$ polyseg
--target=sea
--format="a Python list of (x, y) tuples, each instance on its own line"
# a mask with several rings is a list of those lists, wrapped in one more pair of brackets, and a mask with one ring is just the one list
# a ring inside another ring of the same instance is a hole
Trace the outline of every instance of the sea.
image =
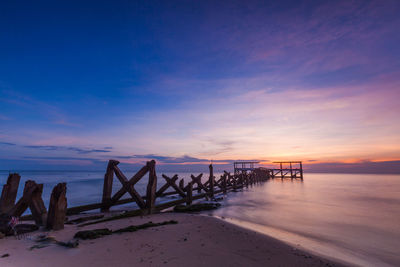
[[(273, 179), (226, 195), (221, 202), (223, 207), (208, 214), (283, 241), (296, 248), (306, 250), (318, 255), (358, 266), (400, 266), (400, 175), (309, 173), (304, 173), (304, 180), (288, 179)], [(20, 171), (21, 183), (17, 196), (21, 197), (24, 183), (28, 179), (44, 184), (43, 199), (47, 208), (52, 188), (59, 182), (67, 182), (68, 207), (101, 202), (104, 172), (85, 171)], [(147, 179), (142, 179), (135, 187), (143, 196), (146, 189)], [(8, 172), (0, 170), (0, 191), (7, 178)], [(190, 179), (190, 173), (177, 173), (180, 179), (184, 179), (186, 184)], [(115, 177), (113, 187), (114, 193), (122, 186)], [(158, 173), (158, 188), (164, 184), (162, 173)], [(133, 202), (113, 209), (135, 208)], [(158, 203), (171, 200), (173, 196), (159, 199)], [(171, 178), (176, 173), (163, 173)], [(125, 173), (128, 178), (136, 172)], [(203, 181), (207, 180), (208, 174), (204, 173)], [(222, 174), (216, 173), (217, 177)]]

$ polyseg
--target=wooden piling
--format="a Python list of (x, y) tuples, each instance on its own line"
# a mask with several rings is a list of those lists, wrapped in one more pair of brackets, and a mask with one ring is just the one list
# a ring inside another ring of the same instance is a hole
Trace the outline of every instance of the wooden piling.
[(120, 163), (118, 162), (120, 161), (113, 160), (109, 160), (109, 161), (106, 172), (104, 176), (103, 192), (102, 203), (101, 212), (105, 212), (109, 211), (111, 199), (114, 170), (114, 166)]
[(66, 183), (59, 183), (53, 188), (50, 199), (49, 208), (47, 219), (47, 224), (45, 228), (55, 230), (60, 230), (64, 228), (64, 223), (66, 216), (67, 207), (66, 188)]
[(149, 168), (149, 179), (147, 187), (146, 200), (146, 209), (148, 214), (152, 214), (154, 212), (156, 195), (157, 179), (155, 167), (155, 161), (153, 160), (148, 162), (147, 163), (147, 164)]
[(13, 174), (9, 174), (7, 181), (7, 182), (3, 187), (0, 200), (0, 213), (6, 213), (10, 210), (12, 209), (15, 204), (16, 199), (20, 180), (21, 176), (20, 175), (16, 173), (11, 173)]
[(222, 185), (223, 193), (226, 194), (227, 192), (227, 176), (225, 173), (222, 177)]
[(41, 226), (46, 224), (47, 218), (47, 211), (42, 198), (43, 186), (43, 184), (38, 184), (36, 190), (32, 193), (31, 200), (29, 204), (29, 209), (31, 210), (32, 216), (35, 221), (36, 224)]
[(300, 177), (302, 181), (303, 179), (303, 173), (302, 162), (298, 163), (300, 164)]
[(187, 205), (191, 205), (192, 204), (193, 196), (193, 184), (194, 183), (190, 182), (189, 183), (187, 186), (187, 190), (186, 203)]
[(214, 196), (214, 180), (215, 182), (213, 174), (213, 167), (211, 163), (209, 166), (210, 177), (209, 175), (209, 194), (212, 199)]

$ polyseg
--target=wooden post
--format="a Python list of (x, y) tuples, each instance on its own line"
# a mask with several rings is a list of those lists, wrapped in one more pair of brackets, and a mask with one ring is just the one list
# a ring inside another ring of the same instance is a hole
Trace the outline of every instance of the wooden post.
[(104, 212), (109, 211), (109, 204), (111, 201), (112, 188), (114, 172), (114, 166), (119, 164), (119, 162), (115, 160), (109, 160), (109, 161), (106, 172), (104, 176), (103, 192), (102, 203), (101, 211)]
[(300, 162), (300, 175), (302, 181), (303, 179), (303, 173), (302, 162)]
[(20, 175), (16, 173), (11, 173), (13, 174), (9, 174), (7, 181), (7, 182), (3, 187), (0, 200), (0, 213), (6, 213), (10, 210), (12, 209), (15, 204), (18, 189), (21, 176)]
[(227, 176), (225, 173), (222, 178), (223, 179), (222, 181), (223, 193), (226, 194), (227, 192)]
[(293, 173), (292, 168), (292, 164), (290, 161), (290, 167), (291, 179), (293, 179)]
[(48, 216), (47, 217), (47, 223), (46, 227), (49, 229), (60, 230), (64, 228), (64, 223), (66, 215), (67, 208), (66, 187), (66, 183), (59, 183), (53, 188), (50, 199)]
[(181, 179), (179, 182), (179, 187), (182, 191), (186, 190), (184, 188), (184, 179)]
[(193, 194), (192, 195), (193, 188), (193, 184), (194, 183), (190, 182), (189, 183), (187, 186), (187, 190), (186, 203), (187, 205), (191, 205), (192, 204)]
[(32, 194), (31, 200), (29, 204), (29, 207), (31, 211), (33, 219), (34, 219), (36, 224), (39, 225), (45, 225), (47, 220), (47, 211), (42, 198), (43, 186), (43, 184), (38, 184), (36, 189)]
[(149, 179), (147, 187), (146, 200), (146, 206), (147, 212), (148, 214), (152, 214), (154, 210), (155, 204), (156, 195), (157, 179), (155, 167), (155, 161), (153, 160), (149, 162), (147, 162), (147, 164), (149, 168)]
[(211, 163), (209, 166), (210, 175), (209, 178), (209, 189), (210, 187), (209, 193), (211, 198), (215, 197), (214, 196), (214, 184), (213, 167)]

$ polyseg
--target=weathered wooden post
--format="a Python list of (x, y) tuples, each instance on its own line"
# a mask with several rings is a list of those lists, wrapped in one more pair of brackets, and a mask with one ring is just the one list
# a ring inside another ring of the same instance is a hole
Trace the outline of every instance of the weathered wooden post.
[(295, 178), (293, 176), (292, 163), (291, 161), (290, 163), (290, 169), (291, 179)]
[(146, 163), (149, 168), (149, 179), (147, 187), (146, 198), (146, 205), (147, 213), (151, 215), (154, 211), (156, 195), (157, 179), (155, 167), (155, 163), (156, 164), (154, 160), (152, 160)]
[(49, 209), (47, 219), (47, 223), (46, 227), (49, 229), (60, 230), (64, 228), (64, 223), (66, 215), (67, 206), (66, 189), (66, 183), (59, 183), (54, 187), (52, 191), (49, 205)]
[(227, 176), (225, 173), (222, 177), (222, 185), (223, 193), (226, 194), (227, 194)]
[(213, 167), (211, 163), (209, 166), (210, 175), (209, 178), (209, 194), (212, 199), (214, 196), (214, 184)]
[(181, 179), (179, 182), (179, 187), (183, 192), (185, 190), (184, 185), (184, 179)]
[(20, 180), (21, 176), (20, 175), (16, 173), (11, 173), (13, 174), (9, 174), (7, 181), (7, 182), (3, 187), (0, 200), (0, 213), (6, 213), (10, 210), (12, 209), (15, 204), (16, 199)]
[(43, 184), (38, 184), (36, 189), (32, 194), (30, 204), (29, 202), (29, 207), (31, 211), (33, 219), (34, 219), (36, 224), (39, 225), (45, 225), (47, 220), (47, 211), (42, 198), (43, 186)]
[(300, 175), (302, 181), (303, 179), (303, 173), (302, 162), (299, 162), (300, 166)]
[(110, 206), (109, 204), (111, 201), (112, 188), (114, 172), (114, 166), (120, 163), (118, 162), (120, 161), (113, 160), (109, 160), (109, 163), (108, 163), (106, 172), (104, 176), (103, 193), (101, 211), (104, 212), (109, 211)]
[(190, 182), (189, 183), (187, 186), (187, 190), (186, 203), (187, 205), (191, 205), (192, 204), (193, 190), (193, 184), (194, 183)]

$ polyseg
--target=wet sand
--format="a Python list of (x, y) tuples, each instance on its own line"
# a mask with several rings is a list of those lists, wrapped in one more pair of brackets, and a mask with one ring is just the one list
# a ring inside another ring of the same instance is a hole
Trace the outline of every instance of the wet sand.
[[(310, 254), (279, 241), (251, 230), (245, 229), (214, 217), (195, 214), (164, 213), (149, 216), (128, 218), (81, 227), (74, 225), (66, 225), (65, 230), (50, 232), (37, 232), (27, 235), (18, 241), (15, 237), (9, 237), (0, 240), (0, 257), (5, 254), (10, 254), (0, 259), (0, 266), (142, 266), (344, 266), (344, 265)], [(77, 231), (101, 228), (118, 229), (131, 225), (138, 225), (151, 221), (156, 223), (168, 220), (176, 220), (179, 224), (167, 225), (130, 232), (105, 236), (94, 240), (81, 240), (78, 248), (66, 248), (52, 243), (47, 247), (30, 250), (29, 248), (36, 244), (33, 239), (40, 234), (47, 233), (60, 241), (70, 241)]]

